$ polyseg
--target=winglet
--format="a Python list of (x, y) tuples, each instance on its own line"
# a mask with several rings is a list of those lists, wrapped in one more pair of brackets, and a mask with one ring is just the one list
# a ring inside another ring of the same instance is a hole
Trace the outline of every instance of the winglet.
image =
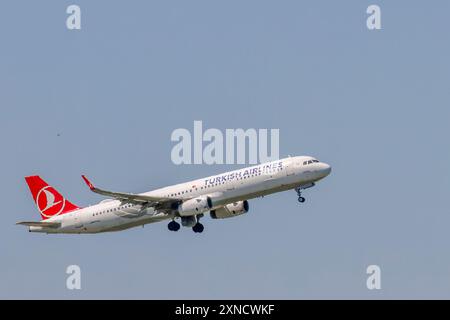
[(91, 190), (94, 190), (95, 188), (94, 186), (88, 179), (85, 175), (82, 175), (82, 177), (85, 182)]

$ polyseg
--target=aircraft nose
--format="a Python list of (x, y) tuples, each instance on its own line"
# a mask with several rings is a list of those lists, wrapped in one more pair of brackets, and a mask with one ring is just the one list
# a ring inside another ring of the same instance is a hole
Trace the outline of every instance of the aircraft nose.
[(324, 175), (325, 176), (329, 175), (331, 172), (331, 166), (329, 164), (325, 163), (321, 163), (321, 171)]

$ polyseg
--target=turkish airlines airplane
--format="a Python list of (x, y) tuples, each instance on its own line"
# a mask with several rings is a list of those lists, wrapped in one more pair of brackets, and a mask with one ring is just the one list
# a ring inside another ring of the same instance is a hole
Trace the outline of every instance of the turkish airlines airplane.
[(82, 177), (91, 191), (111, 198), (106, 199), (95, 205), (83, 208), (77, 206), (65, 198), (55, 189), (38, 176), (30, 176), (25, 178), (37, 207), (41, 214), (42, 221), (28, 222), (18, 222), (17, 224), (28, 226), (30, 232), (79, 234), (84, 233), (95, 233), (117, 231), (164, 220), (171, 220), (168, 224), (168, 230), (178, 231), (181, 225), (175, 220), (180, 219), (183, 226), (192, 228), (193, 232), (200, 233), (205, 229), (199, 221), (207, 211), (213, 219), (221, 219), (241, 215), (248, 212), (249, 208), (248, 200), (278, 192), (294, 189), (297, 193), (299, 202), (303, 203), (306, 199), (301, 196), (301, 190), (315, 186), (316, 182), (330, 174), (331, 166), (307, 155), (283, 159), (167, 187), (148, 192), (137, 194), (107, 191), (96, 187), (83, 175)]

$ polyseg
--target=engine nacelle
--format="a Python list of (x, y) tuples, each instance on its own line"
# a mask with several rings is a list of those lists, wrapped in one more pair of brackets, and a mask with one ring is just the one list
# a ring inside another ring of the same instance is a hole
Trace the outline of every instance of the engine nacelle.
[(199, 214), (208, 211), (212, 208), (212, 201), (210, 197), (206, 196), (202, 196), (200, 197), (194, 198), (186, 201), (181, 204), (178, 208), (178, 213), (179, 211), (180, 216), (190, 216)]
[(243, 201), (240, 201), (228, 204), (227, 205), (216, 210), (211, 210), (210, 213), (211, 218), (216, 219), (220, 219), (232, 217), (236, 216), (241, 215), (248, 212), (249, 208), (249, 205), (247, 200)]

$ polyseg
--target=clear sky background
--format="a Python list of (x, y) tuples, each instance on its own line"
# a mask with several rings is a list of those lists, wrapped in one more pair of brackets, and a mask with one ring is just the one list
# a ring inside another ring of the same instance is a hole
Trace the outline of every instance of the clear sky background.
[[(153, 299), (192, 298), (364, 298), (450, 298), (450, 231), (449, 192), (450, 80), (449, 1), (440, 1), (134, 1), (15, 1), (2, 1), (0, 13), (0, 137), (1, 151), (0, 298), (149, 298)], [(165, 222), (120, 232), (92, 235), (49, 235), (28, 233), (24, 227), (14, 225), (16, 221), (40, 219), (23, 177), (38, 173), (76, 204), (84, 207), (104, 199), (88, 190), (79, 176), (85, 172), (97, 185), (117, 191), (140, 192), (240, 167), (232, 165), (174, 165), (170, 160), (172, 130), (179, 128), (192, 129), (194, 120), (202, 120), (205, 128), (280, 128), (280, 155), (312, 155), (334, 166), (332, 174), (314, 188), (303, 192), (308, 202), (299, 205), (294, 190), (251, 201), (248, 215), (221, 221), (204, 218), (205, 232), (197, 235), (189, 229), (169, 233)], [(78, 4), (82, 11), (82, 31), (68, 31), (65, 25), (67, 5)], [(379, 4), (382, 11), (382, 31), (369, 31), (366, 26), (366, 10), (369, 4)], [(66, 290), (66, 266), (73, 264), (81, 266), (82, 290)], [(373, 264), (381, 266), (382, 290), (366, 289), (366, 266)]]

